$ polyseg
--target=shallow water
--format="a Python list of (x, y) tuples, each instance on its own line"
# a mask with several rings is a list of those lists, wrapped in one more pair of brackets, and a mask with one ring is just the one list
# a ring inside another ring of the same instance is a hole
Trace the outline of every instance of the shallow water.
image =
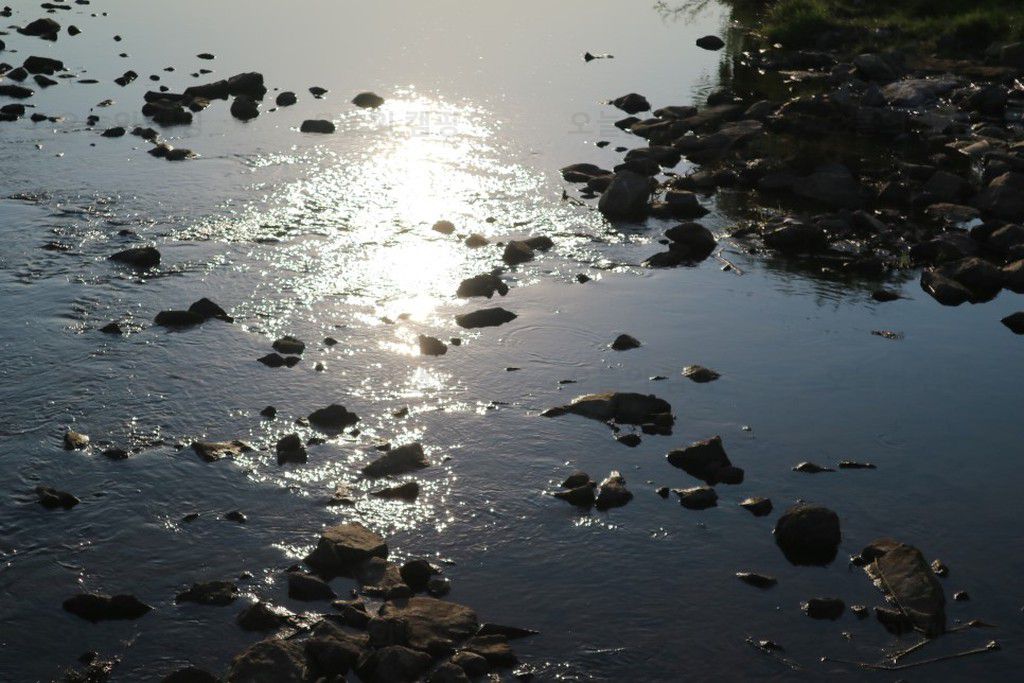
[[(942, 680), (1010, 679), (1022, 664), (1018, 576), (1024, 561), (1015, 523), (1020, 427), (1020, 342), (997, 321), (1022, 306), (1012, 293), (980, 306), (941, 309), (910, 280), (897, 303), (875, 304), (866, 286), (820, 278), (724, 247), (741, 274), (710, 260), (699, 267), (651, 273), (635, 266), (655, 250), (664, 224), (611, 226), (590, 209), (563, 201), (558, 167), (578, 161), (615, 164), (614, 146), (639, 144), (610, 125), (622, 115), (601, 101), (635, 90), (659, 105), (698, 103), (726, 72), (727, 55), (693, 49), (694, 38), (727, 28), (730, 12), (716, 4), (681, 12), (623, 0), (505, 3), (265, 3), (187, 0), (165, 5), (99, 0), (56, 17), (84, 31), (53, 44), (11, 33), (0, 59), (13, 63), (31, 54), (54, 55), (99, 85), (63, 82), (31, 99), (41, 111), (66, 117), (58, 124), (0, 123), (0, 342), (0, 433), (5, 476), (0, 497), (0, 679), (50, 680), (88, 649), (123, 658), (114, 680), (156, 680), (187, 661), (219, 672), (254, 637), (233, 624), (238, 609), (174, 605), (173, 596), (194, 581), (256, 575), (244, 591), (301, 612), (324, 606), (288, 600), (281, 570), (302, 558), (324, 525), (357, 518), (387, 536), (395, 557), (436, 557), (453, 583), (452, 599), (471, 605), (487, 620), (536, 628), (542, 635), (514, 643), (539, 680), (860, 679), (868, 674), (818, 657), (874, 659), (896, 640), (873, 621), (812, 622), (799, 611), (799, 601), (822, 594), (872, 606), (882, 601), (868, 580), (844, 559), (878, 536), (899, 537), (952, 567), (946, 590), (970, 590), (972, 602), (949, 604), (951, 619), (982, 618), (999, 629), (948, 636), (935, 652), (1000, 640), (1003, 652), (917, 671)], [(242, 125), (218, 102), (166, 137), (202, 156), (184, 164), (151, 159), (138, 138), (100, 139), (105, 126), (141, 124), (142, 92), (163, 83), (174, 89), (248, 70), (264, 72), (270, 87), (297, 91), (299, 105), (262, 115)], [(789, 566), (771, 539), (772, 517), (754, 518), (735, 504), (749, 495), (770, 495), (778, 512), (798, 498), (829, 504), (842, 516), (844, 539), (838, 560), (826, 569)], [(676, 433), (625, 449), (601, 423), (538, 414), (577, 395), (602, 390), (650, 391), (673, 403)], [(719, 487), (719, 508), (692, 513), (653, 490), (699, 483), (663, 461), (667, 450), (716, 433), (747, 477), (743, 486)], [(457, 282), (500, 264), (500, 247), (473, 250), (429, 228), (439, 218), (496, 240), (543, 234), (556, 240), (555, 250), (508, 274), (512, 292), (501, 301), (455, 300)], [(365, 497), (380, 485), (357, 477), (379, 442), (422, 441), (435, 466), (415, 476), (425, 488), (415, 506)], [(296, 419), (335, 401), (361, 416), (360, 431), (311, 448), (309, 465), (278, 467), (271, 450)], [(621, 469), (636, 497), (626, 508), (585, 515), (544, 494), (577, 467), (597, 478)], [(134, 593), (157, 609), (138, 621), (89, 624), (60, 610), (63, 599), (80, 590)], [(184, 307), (205, 295), (223, 305), (237, 320), (173, 333), (149, 325), (157, 310)], [(202, 463), (185, 445), (198, 438), (248, 440), (261, 449), (234, 462)], [(134, 451), (126, 462), (60, 449), (65, 426)], [(143, 276), (112, 265), (105, 256), (136, 243), (157, 243), (164, 263)], [(501, 328), (460, 331), (451, 315), (487, 305), (504, 305), (520, 317)], [(301, 364), (272, 370), (256, 362), (286, 332), (308, 342)], [(44, 510), (31, 493), (39, 483), (71, 491), (84, 501), (70, 512)], [(789, 469), (803, 459), (834, 466), (841, 459), (872, 461), (879, 469), (804, 476)], [(418, 333), (464, 340), (439, 359), (415, 354)], [(747, 635), (782, 643), (797, 672), (745, 644)], [(780, 585), (764, 593), (735, 581), (740, 569), (774, 574)], [(679, 376), (693, 362), (719, 370), (722, 380), (699, 386)], [(301, 119), (332, 118), (339, 132), (323, 137), (297, 133)], [(368, 88), (388, 99), (380, 111), (357, 111), (347, 101)], [(622, 331), (641, 338), (643, 348), (619, 354), (606, 347)], [(355, 508), (322, 505), (339, 483), (351, 486)], [(86, 130), (88, 109), (110, 97), (97, 127)], [(141, 78), (123, 90), (109, 81), (131, 67)], [(118, 318), (131, 332), (114, 338), (97, 330)], [(703, 222), (723, 234), (730, 218), (716, 210)], [(41, 14), (26, 3), (9, 22), (19, 25)], [(220, 518), (237, 508), (249, 518), (243, 526)], [(872, 330), (899, 330), (899, 341), (871, 335)], [(313, 84), (330, 90), (322, 101), (306, 93)], [(268, 403), (279, 409), (275, 421), (257, 414)], [(583, 63), (585, 50), (616, 58)], [(204, 66), (216, 72), (197, 81), (188, 74)], [(42, 250), (55, 240), (69, 251)]]

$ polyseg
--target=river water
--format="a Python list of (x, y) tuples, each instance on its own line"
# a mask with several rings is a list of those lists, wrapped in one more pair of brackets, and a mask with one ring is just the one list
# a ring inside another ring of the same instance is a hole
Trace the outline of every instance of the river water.
[[(636, 90), (658, 105), (698, 103), (720, 83), (739, 44), (717, 54), (692, 47), (705, 33), (730, 34), (731, 10), (714, 2), (672, 6), (622, 0), (502, 3), (185, 0), (163, 4), (98, 0), (55, 15), (83, 32), (51, 43), (9, 32), (0, 60), (17, 63), (30, 54), (58, 57), (93, 85), (67, 80), (29, 100), (60, 123), (0, 123), (0, 463), (0, 680), (51, 680), (88, 650), (122, 658), (113, 680), (153, 681), (187, 662), (218, 672), (255, 637), (233, 624), (238, 609), (175, 605), (173, 596), (192, 582), (254, 574), (242, 591), (301, 612), (324, 606), (288, 600), (282, 571), (309, 551), (323, 525), (357, 519), (387, 536), (395, 558), (429, 557), (444, 565), (454, 600), (473, 606), (482, 619), (534, 628), (542, 633), (514, 646), (537, 680), (859, 680), (867, 673), (818, 658), (878, 659), (879, 648), (900, 644), (873, 620), (810, 621), (798, 604), (815, 595), (879, 605), (882, 597), (846, 558), (880, 535), (912, 543), (951, 566), (946, 591), (968, 590), (973, 600), (949, 604), (950, 619), (982, 618), (1000, 628), (947, 636), (933, 651), (968, 649), (996, 637), (1004, 651), (911, 672), (942, 680), (1010, 680), (1021, 667), (1019, 492), (1021, 345), (997, 320), (1021, 307), (1012, 293), (980, 306), (942, 309), (909, 280), (898, 303), (876, 304), (869, 284), (828, 280), (722, 243), (732, 271), (713, 259), (697, 267), (654, 272), (638, 267), (668, 224), (610, 225), (589, 207), (563, 200), (559, 167), (575, 162), (618, 163), (613, 147), (639, 145), (611, 124), (623, 115), (603, 101)], [(258, 119), (241, 124), (217, 100), (189, 126), (161, 131), (169, 141), (201, 155), (182, 164), (153, 159), (139, 138), (101, 139), (100, 129), (147, 124), (139, 112), (145, 90), (164, 84), (173, 90), (243, 71), (261, 71), (272, 90)], [(519, 316), (500, 328), (460, 331), (452, 315), (486, 305), (453, 297), (459, 280), (500, 265), (500, 247), (475, 249), (430, 229), (441, 218), (495, 241), (547, 234), (556, 248), (506, 275), (513, 290), (498, 303)], [(736, 504), (750, 495), (770, 496), (779, 512), (798, 498), (827, 504), (841, 515), (844, 541), (829, 568), (791, 567), (772, 542), (773, 516), (756, 519)], [(601, 423), (538, 414), (579, 394), (608, 390), (654, 392), (675, 408), (676, 432), (626, 449)], [(699, 483), (665, 463), (666, 451), (719, 433), (747, 482), (719, 489), (719, 507), (693, 513), (653, 491)], [(357, 476), (380, 442), (422, 441), (434, 465), (416, 476), (424, 489), (415, 505), (366, 497), (381, 484)], [(311, 411), (335, 401), (360, 415), (360, 432), (311, 447), (308, 465), (278, 467), (272, 444)], [(619, 469), (636, 497), (626, 508), (585, 514), (547, 495), (574, 468), (599, 479)], [(61, 610), (61, 601), (80, 590), (133, 593), (156, 609), (138, 621), (91, 624)], [(170, 332), (149, 323), (158, 310), (184, 307), (204, 295), (224, 306), (236, 321)], [(232, 462), (203, 463), (183, 443), (240, 438), (259, 448)], [(164, 255), (160, 267), (140, 275), (105, 260), (114, 250), (155, 243)], [(283, 333), (308, 342), (301, 364), (274, 370), (256, 362)], [(46, 511), (32, 493), (39, 484), (70, 491), (83, 500), (71, 511)], [(846, 459), (873, 462), (879, 469), (807, 475), (790, 471), (801, 460), (831, 465)], [(463, 339), (443, 357), (419, 357), (414, 341), (419, 333)], [(780, 585), (764, 593), (733, 578), (742, 569), (773, 574)], [(99, 449), (65, 452), (60, 441), (67, 426), (90, 435)], [(747, 636), (782, 643), (795, 669), (748, 646)], [(723, 373), (717, 383), (693, 385), (679, 371), (696, 362)], [(330, 118), (339, 128), (331, 137), (299, 134), (305, 118)], [(732, 224), (728, 211), (709, 201), (706, 225), (722, 236)], [(388, 100), (379, 111), (357, 110), (348, 100), (367, 89)], [(322, 502), (341, 484), (349, 485), (355, 507), (326, 507)], [(275, 88), (298, 92), (297, 106), (270, 112)], [(18, 1), (11, 24), (24, 25), (44, 10)], [(607, 343), (625, 331), (644, 346), (618, 354)], [(98, 454), (108, 444), (130, 449), (133, 457), (117, 462)], [(124, 89), (111, 82), (129, 68), (141, 77)], [(123, 321), (121, 337), (98, 331), (111, 320)], [(276, 420), (259, 417), (268, 403), (278, 408)], [(246, 524), (221, 519), (237, 508)], [(615, 57), (583, 62), (584, 51)]]

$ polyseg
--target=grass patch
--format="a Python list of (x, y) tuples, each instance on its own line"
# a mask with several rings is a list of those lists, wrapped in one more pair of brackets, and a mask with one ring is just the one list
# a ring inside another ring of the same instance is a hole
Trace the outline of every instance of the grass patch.
[(857, 42), (878, 47), (916, 47), (923, 51), (935, 51), (948, 56), (979, 56), (994, 42), (1024, 40), (1024, 0), (777, 0), (767, 4), (764, 15), (764, 31), (770, 39), (790, 48), (827, 47), (820, 44), (822, 34), (837, 30), (850, 36)]

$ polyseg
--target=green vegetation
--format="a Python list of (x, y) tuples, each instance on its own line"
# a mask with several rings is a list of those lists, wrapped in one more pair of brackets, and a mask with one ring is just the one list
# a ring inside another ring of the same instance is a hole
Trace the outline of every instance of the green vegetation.
[(765, 11), (765, 32), (770, 39), (792, 48), (815, 47), (822, 32), (839, 29), (849, 42), (868, 44), (881, 43), (891, 47), (913, 45), (948, 56), (979, 56), (992, 42), (1024, 40), (1024, 0), (779, 0), (768, 4)]

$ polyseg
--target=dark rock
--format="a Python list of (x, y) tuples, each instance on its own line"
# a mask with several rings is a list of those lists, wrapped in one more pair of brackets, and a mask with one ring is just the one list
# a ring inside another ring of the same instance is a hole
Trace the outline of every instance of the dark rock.
[(524, 241), (512, 240), (506, 244), (503, 253), (502, 258), (505, 263), (509, 265), (517, 265), (534, 260), (534, 252), (528, 243)]
[(300, 355), (304, 352), (305, 346), (304, 342), (290, 335), (286, 335), (274, 341), (272, 347), (276, 351), (283, 354), (289, 354)]
[(216, 606), (223, 606), (232, 603), (237, 597), (237, 586), (233, 583), (225, 581), (209, 581), (211, 582), (195, 583), (188, 589), (178, 594), (175, 599), (176, 603), (187, 602), (192, 602), (203, 605)]
[(284, 107), (291, 106), (297, 103), (297, 97), (295, 93), (291, 91), (283, 91), (276, 96), (275, 104), (280, 107)]
[(406, 473), (428, 467), (429, 463), (420, 444), (416, 442), (394, 448), (369, 464), (362, 468), (362, 472), (365, 476), (373, 478)]
[(100, 594), (82, 593), (64, 601), (63, 606), (64, 610), (89, 621), (96, 622), (106, 620), (125, 620), (136, 619), (148, 613), (152, 608), (131, 595), (116, 595), (112, 596)]
[(619, 472), (613, 470), (606, 479), (601, 482), (598, 488), (595, 504), (598, 510), (605, 510), (626, 505), (633, 498), (633, 494), (625, 487), (625, 480)]
[(935, 269), (925, 269), (921, 275), (921, 288), (942, 305), (957, 306), (970, 300), (973, 296), (971, 290), (958, 282), (947, 277)]
[(197, 441), (192, 443), (191, 447), (200, 458), (205, 462), (214, 462), (226, 457), (236, 457), (253, 449), (243, 441), (236, 440), (228, 442), (211, 442)]
[(509, 292), (509, 288), (498, 275), (488, 273), (476, 276), (463, 280), (459, 285), (456, 295), (461, 298), (467, 298), (477, 296), (481, 296), (491, 298), (495, 292), (504, 297)]
[(610, 101), (609, 103), (628, 114), (634, 114), (645, 111), (649, 111), (651, 108), (646, 98), (636, 93), (630, 93)]
[(543, 415), (547, 417), (555, 417), (567, 414), (574, 414), (593, 419), (604, 421), (613, 421), (625, 424), (643, 424), (654, 423), (671, 426), (673, 420), (669, 403), (652, 395), (647, 395), (625, 392), (609, 392), (609, 393), (585, 395), (574, 399), (570, 404), (545, 411)]
[(835, 558), (841, 538), (839, 519), (836, 513), (824, 507), (806, 503), (800, 503), (790, 508), (777, 521), (774, 532), (776, 542), (788, 559), (795, 564), (828, 564)]
[(682, 449), (672, 451), (666, 456), (669, 464), (682, 469), (692, 476), (702, 480), (711, 485), (722, 483), (740, 483), (743, 477), (741, 469), (738, 474), (733, 470), (738, 470), (732, 464), (724, 450), (720, 435), (708, 439), (696, 442)]
[(65, 450), (84, 450), (90, 447), (90, 437), (70, 429), (65, 432), (63, 439), (63, 446)]
[[(161, 683), (220, 683), (220, 679), (207, 671), (192, 666), (188, 666), (176, 670), (161, 679)], [(71, 34), (71, 26), (67, 31)], [(87, 683), (94, 683), (91, 680)]]
[(370, 619), (365, 604), (360, 600), (335, 600), (331, 605), (340, 612), (342, 622), (351, 627), (361, 629), (365, 629)]
[(380, 610), (380, 617), (387, 619), (391, 618), (403, 621), (407, 627), (408, 645), (413, 648), (437, 656), (443, 656), (452, 652), (457, 644), (474, 635), (480, 627), (475, 612), (466, 606), (429, 597), (413, 597), (403, 603), (386, 602)]
[(397, 500), (412, 501), (417, 498), (420, 490), (419, 484), (413, 480), (394, 487), (385, 488), (371, 493), (375, 497), (392, 500)]
[(378, 95), (372, 92), (364, 92), (357, 95), (352, 101), (353, 104), (361, 108), (378, 108), (384, 104), (385, 100)]
[(0, 84), (0, 96), (8, 97), (16, 99), (24, 99), (32, 97), (34, 95), (34, 91), (29, 88), (17, 85), (9, 84)]
[(476, 636), (465, 643), (464, 649), (484, 657), (492, 666), (509, 668), (516, 665), (517, 659), (508, 643), (508, 639), (501, 635), (490, 635), (486, 636)]
[(241, 511), (237, 510), (226, 512), (223, 517), (225, 520), (243, 524), (247, 522), (247, 517)]
[(757, 517), (765, 516), (771, 513), (773, 509), (772, 500), (762, 497), (754, 497), (746, 499), (740, 503), (740, 506), (747, 510)]
[(63, 508), (64, 509), (71, 509), (81, 501), (71, 493), (58, 490), (50, 487), (38, 486), (35, 490), (40, 504), (49, 509)]
[(624, 170), (615, 174), (611, 182), (603, 192), (599, 201), (598, 207), (602, 214), (611, 219), (629, 219), (643, 216), (647, 211), (648, 203), (651, 193), (651, 182), (649, 178), (628, 170)]
[(170, 327), (188, 327), (202, 324), (206, 320), (202, 316), (194, 312), (187, 310), (168, 310), (160, 311), (154, 318), (154, 323), (159, 326)]
[(725, 47), (725, 41), (720, 38), (720, 37), (712, 35), (708, 35), (697, 39), (695, 44), (700, 48), (711, 51), (717, 51)]
[(332, 404), (324, 408), (319, 409), (311, 413), (308, 418), (311, 425), (323, 431), (339, 431), (349, 427), (353, 426), (359, 422), (359, 417), (354, 413), (347, 410), (344, 406), (337, 404)]
[(845, 604), (842, 600), (834, 598), (813, 598), (801, 604), (802, 610), (810, 617), (814, 619), (820, 619), (835, 620), (841, 617), (845, 609)]
[(566, 501), (575, 506), (588, 508), (594, 505), (597, 496), (596, 487), (596, 483), (588, 479), (586, 482), (568, 488), (568, 490), (558, 491), (553, 494), (556, 498)]
[(763, 589), (771, 588), (777, 584), (777, 579), (773, 577), (753, 572), (737, 572), (736, 577), (743, 582), (755, 587)]
[(391, 645), (376, 650), (372, 652), (359, 662), (357, 672), (361, 680), (367, 683), (411, 683), (420, 679), (427, 671), (431, 662), (431, 656), (425, 653), (399, 645)]
[(710, 487), (693, 487), (685, 489), (674, 489), (673, 492), (677, 494), (683, 507), (694, 510), (701, 510), (717, 506), (718, 497), (716, 491)]
[(581, 471), (577, 471), (569, 475), (562, 483), (560, 487), (570, 489), (575, 488), (591, 482), (590, 476), (586, 473)]
[(634, 433), (617, 436), (616, 440), (627, 447), (634, 448), (640, 445), (642, 441), (640, 436)]
[(1020, 335), (1024, 334), (1024, 311), (1020, 312), (1016, 312), (1001, 319), (1001, 323), (1009, 329), (1015, 334)]
[(515, 319), (518, 315), (499, 307), (493, 308), (481, 309), (468, 313), (454, 316), (456, 324), (463, 328), (470, 329), (494, 326), (499, 326)]
[(336, 132), (336, 127), (334, 123), (328, 120), (324, 120), (308, 119), (309, 120), (304, 120), (300, 126), (300, 132), (309, 133), (330, 134)]
[(269, 405), (260, 411), (260, 415), (266, 418), (271, 419), (275, 418), (277, 414), (277, 409), (273, 406)]
[(946, 629), (945, 598), (942, 587), (924, 556), (917, 548), (888, 539), (873, 542), (860, 555), (871, 562), (865, 566), (865, 572), (886, 593), (914, 627), (930, 638), (942, 634)]
[(482, 656), (473, 652), (465, 651), (461, 651), (452, 656), (451, 662), (459, 667), (471, 678), (478, 678), (487, 674), (491, 668), (490, 663)]
[(585, 183), (596, 177), (611, 175), (611, 171), (604, 169), (593, 164), (583, 163), (570, 165), (560, 169), (560, 173), (565, 181), (573, 183)]
[(35, 74), (42, 74), (50, 76), (60, 71), (65, 71), (64, 63), (59, 60), (46, 57), (30, 56), (23, 62), (23, 67), (28, 73)]
[(270, 367), (277, 368), (286, 366), (289, 367), (293, 367), (299, 363), (301, 359), (296, 356), (291, 356), (285, 357), (275, 353), (271, 353), (257, 359), (259, 362)]
[(200, 315), (205, 319), (216, 319), (231, 323), (234, 319), (226, 313), (224, 309), (209, 299), (204, 297), (190, 305), (189, 311)]
[(414, 592), (425, 592), (430, 578), (440, 573), (438, 569), (425, 560), (421, 559), (414, 559), (406, 562), (401, 566), (399, 572), (402, 579)]
[(147, 246), (126, 249), (111, 255), (108, 259), (129, 265), (136, 268), (143, 269), (154, 267), (160, 264), (161, 254), (155, 247)]
[(349, 575), (363, 563), (374, 557), (387, 558), (388, 548), (383, 538), (369, 530), (358, 522), (337, 525), (324, 530), (315, 549), (304, 561), (317, 571), (330, 575)]
[(307, 679), (306, 659), (303, 644), (299, 642), (269, 638), (252, 645), (234, 658), (224, 680), (229, 683), (306, 683)]
[(423, 355), (438, 356), (446, 354), (448, 349), (447, 345), (437, 338), (425, 335), (418, 335), (418, 343), (420, 354)]
[(238, 614), (236, 621), (243, 630), (250, 631), (267, 631), (274, 630), (290, 623), (293, 615), (287, 610), (262, 601), (258, 601)]
[(901, 298), (900, 293), (885, 289), (879, 289), (872, 292), (872, 299), (878, 302), (889, 302), (897, 300)]
[(834, 472), (835, 470), (830, 468), (826, 468), (811, 462), (802, 462), (792, 468), (796, 472), (816, 474), (817, 473)]
[(293, 433), (280, 438), (277, 442), (275, 447), (278, 465), (282, 465), (288, 463), (304, 464), (309, 460), (305, 446), (298, 434)]
[(287, 572), (289, 598), (305, 601), (334, 600), (337, 596), (329, 584), (316, 576), (296, 571)]
[(673, 246), (677, 245), (686, 247), (692, 257), (703, 258), (710, 255), (717, 245), (714, 235), (706, 228), (697, 223), (689, 222), (672, 227), (665, 232), (665, 236), (673, 242)]
[(789, 253), (798, 252), (812, 252), (824, 248), (827, 244), (827, 239), (825, 233), (820, 227), (808, 225), (796, 221), (788, 220), (781, 225), (770, 229), (763, 234), (765, 245), (776, 250)]
[(876, 465), (869, 463), (865, 463), (845, 460), (840, 462), (838, 466), (841, 469), (876, 469)]
[(233, 101), (230, 108), (230, 113), (234, 118), (245, 121), (256, 118), (259, 114), (259, 109), (257, 101), (247, 95), (238, 95)]
[(28, 36), (38, 37), (46, 40), (55, 41), (60, 30), (60, 24), (51, 18), (41, 18), (33, 21), (23, 27), (17, 29), (18, 33)]
[(685, 377), (696, 383), (708, 383), (718, 379), (722, 376), (717, 372), (699, 365), (691, 365), (684, 368), (681, 374)]
[(617, 351), (622, 351), (629, 350), (641, 347), (642, 345), (640, 341), (628, 334), (621, 334), (611, 343), (610, 348)]

